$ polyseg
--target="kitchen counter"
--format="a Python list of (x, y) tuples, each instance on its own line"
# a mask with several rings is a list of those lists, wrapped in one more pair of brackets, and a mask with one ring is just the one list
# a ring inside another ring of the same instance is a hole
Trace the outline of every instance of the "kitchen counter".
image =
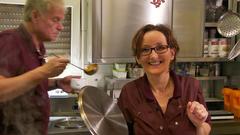
[[(209, 135), (240, 135), (240, 120), (231, 119), (229, 120), (213, 120), (212, 123), (212, 127), (211, 134)], [(48, 135), (91, 135), (91, 134), (87, 128), (88, 127), (84, 127), (79, 129), (64, 129), (56, 127), (54, 125), (55, 122), (60, 119), (67, 118), (65, 117), (50, 117), (50, 121)]]
[(48, 135), (91, 135), (91, 134), (87, 128), (79, 129), (63, 129), (55, 127), (53, 128), (49, 128)]
[(212, 128), (211, 135), (240, 135), (240, 120), (237, 120), (234, 119), (230, 120), (224, 120), (212, 121)]

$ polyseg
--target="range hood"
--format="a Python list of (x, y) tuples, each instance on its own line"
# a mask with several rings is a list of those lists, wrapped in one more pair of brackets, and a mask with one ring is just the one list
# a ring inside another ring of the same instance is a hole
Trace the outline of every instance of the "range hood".
[(172, 25), (172, 0), (167, 0), (158, 7), (150, 2), (155, 2), (155, 0), (140, 0), (136, 1), (132, 0), (92, 0), (92, 46), (92, 58), (93, 62), (98, 63), (103, 63), (126, 62), (133, 62), (135, 61), (131, 51), (131, 42), (132, 38), (138, 29), (143, 26), (147, 24), (163, 24), (168, 25), (171, 29)]

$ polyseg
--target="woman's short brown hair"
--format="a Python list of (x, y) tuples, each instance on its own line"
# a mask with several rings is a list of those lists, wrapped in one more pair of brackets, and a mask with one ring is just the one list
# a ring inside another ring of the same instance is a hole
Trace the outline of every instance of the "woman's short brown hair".
[(169, 48), (175, 49), (176, 53), (175, 52), (175, 57), (176, 59), (176, 54), (177, 54), (179, 50), (179, 46), (170, 28), (169, 28), (164, 25), (160, 24), (156, 25), (148, 24), (139, 29), (135, 35), (134, 36), (132, 42), (132, 47), (133, 55), (138, 58), (140, 57), (142, 42), (143, 42), (143, 38), (145, 34), (146, 33), (150, 31), (158, 31), (164, 34), (165, 38), (166, 36), (167, 44), (171, 47)]

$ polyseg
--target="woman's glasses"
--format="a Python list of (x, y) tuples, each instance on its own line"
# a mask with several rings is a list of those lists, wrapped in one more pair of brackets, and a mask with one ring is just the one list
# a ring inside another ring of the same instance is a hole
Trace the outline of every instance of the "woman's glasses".
[(153, 49), (157, 54), (162, 54), (166, 52), (167, 52), (167, 51), (170, 46), (168, 45), (158, 45), (158, 46), (151, 48), (142, 48), (141, 51), (141, 56), (146, 56), (151, 54), (152, 52)]

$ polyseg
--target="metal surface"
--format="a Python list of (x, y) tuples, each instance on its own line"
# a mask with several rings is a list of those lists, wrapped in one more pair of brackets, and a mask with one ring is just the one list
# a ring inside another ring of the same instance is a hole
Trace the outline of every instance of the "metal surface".
[(86, 127), (84, 123), (81, 118), (75, 117), (69, 117), (71, 118), (67, 118), (59, 120), (56, 122), (55, 122), (54, 126), (62, 129), (75, 129), (84, 128)]
[(92, 134), (93, 135), (107, 135), (111, 134), (118, 135), (127, 135), (128, 133), (127, 125), (123, 115), (118, 107), (118, 106), (104, 91), (91, 86), (86, 86), (81, 89), (81, 90), (79, 94), (79, 98), (78, 103), (80, 111), (81, 116), (84, 121), (84, 122)]
[(205, 0), (173, 0), (173, 32), (177, 40), (180, 47), (180, 51), (177, 56), (179, 58), (197, 58), (202, 57), (203, 48), (202, 46), (203, 42), (204, 24), (204, 20), (205, 12), (204, 14), (205, 8)]
[(141, 0), (137, 1), (131, 0), (93, 0), (92, 2), (93, 6), (92, 17), (92, 45), (93, 43), (92, 50), (93, 48), (92, 57), (94, 63), (103, 63), (126, 62), (135, 62), (131, 50), (131, 41), (133, 36), (139, 28), (145, 25), (150, 23), (155, 24), (165, 24), (171, 27), (172, 23), (172, 0), (167, 0), (158, 8), (151, 4), (149, 0)]

